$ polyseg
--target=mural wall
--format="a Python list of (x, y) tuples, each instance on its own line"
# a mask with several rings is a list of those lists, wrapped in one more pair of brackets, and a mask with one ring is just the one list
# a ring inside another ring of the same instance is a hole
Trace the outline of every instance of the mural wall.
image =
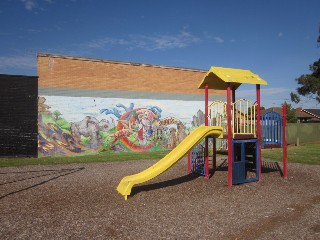
[(203, 105), (203, 101), (163, 100), (141, 99), (107, 98), (77, 97), (55, 96), (39, 96), (38, 103), (38, 153), (39, 157), (55, 155), (91, 154), (117, 152), (137, 152), (171, 150), (176, 146), (196, 127), (204, 123)]

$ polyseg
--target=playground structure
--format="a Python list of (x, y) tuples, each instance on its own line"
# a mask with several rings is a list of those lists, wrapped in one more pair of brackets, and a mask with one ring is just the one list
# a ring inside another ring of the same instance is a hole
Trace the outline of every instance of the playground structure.
[[(204, 175), (208, 180), (209, 176), (209, 138), (212, 138), (213, 155), (212, 160), (213, 170), (216, 170), (216, 145), (215, 140), (218, 138), (227, 139), (228, 159), (228, 186), (261, 180), (261, 171), (262, 167), (261, 154), (262, 137), (261, 132), (261, 126), (264, 132), (263, 138), (264, 146), (283, 146), (284, 150), (283, 175), (287, 179), (286, 154), (285, 129), (286, 124), (284, 115), (281, 127), (283, 129), (279, 130), (278, 118), (271, 113), (261, 117), (260, 106), (260, 85), (267, 85), (267, 82), (255, 74), (248, 70), (217, 67), (211, 67), (197, 88), (205, 90), (205, 125), (197, 128), (192, 132), (175, 148), (167, 155), (152, 166), (142, 172), (132, 175), (124, 177), (119, 184), (117, 188), (118, 192), (126, 198), (131, 192), (132, 187), (136, 184), (148, 181), (164, 172), (184, 156), (188, 153), (188, 172)], [(256, 85), (256, 98), (255, 102), (245, 99), (235, 100), (235, 91), (243, 84), (252, 84)], [(226, 90), (226, 102), (219, 101), (215, 101), (209, 105), (209, 89), (222, 90)]]
[[(283, 175), (287, 179), (286, 152), (286, 140), (285, 136), (286, 118), (286, 110), (284, 105), (282, 118), (279, 113), (269, 112), (261, 116), (260, 107), (260, 85), (267, 85), (267, 82), (255, 74), (248, 70), (212, 67), (208, 72), (200, 84), (198, 88), (205, 89), (205, 126), (221, 126), (223, 130), (222, 139), (227, 139), (228, 162), (228, 186), (241, 183), (257, 181), (261, 180), (261, 171), (262, 167), (261, 154), (261, 147), (265, 148), (270, 147), (284, 147), (283, 154), (284, 165)], [(209, 178), (208, 139), (205, 139), (204, 154), (195, 153), (195, 149), (188, 156), (188, 172), (196, 172)], [(252, 84), (256, 85), (256, 98), (254, 102), (246, 99), (242, 99), (236, 100), (236, 90), (243, 84)], [(226, 90), (226, 102), (220, 101), (215, 101), (209, 104), (208, 99), (208, 89), (222, 90)], [(213, 153), (212, 160), (213, 170), (216, 170), (216, 148), (215, 139), (212, 139), (213, 143)]]

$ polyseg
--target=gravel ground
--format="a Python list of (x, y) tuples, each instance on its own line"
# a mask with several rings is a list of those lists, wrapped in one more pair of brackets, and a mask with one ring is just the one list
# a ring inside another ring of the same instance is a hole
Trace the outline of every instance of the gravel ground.
[(186, 159), (183, 159), (166, 172), (149, 182), (136, 186), (126, 202), (116, 190), (118, 183), (124, 176), (138, 172), (152, 165), (156, 161), (138, 161), (86, 164), (81, 164), (0, 168), (0, 239), (320, 239), (320, 165), (315, 166), (296, 164), (288, 164), (289, 180), (283, 180), (277, 163), (265, 162), (262, 182), (239, 185), (227, 188), (227, 174), (223, 158), (218, 161), (220, 168), (209, 180), (199, 177), (186, 174)]

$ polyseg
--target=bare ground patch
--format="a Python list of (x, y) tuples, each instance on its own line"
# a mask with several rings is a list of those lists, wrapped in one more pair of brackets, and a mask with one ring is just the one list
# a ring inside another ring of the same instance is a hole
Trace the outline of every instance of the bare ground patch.
[(221, 158), (219, 162), (221, 167), (208, 181), (201, 177), (186, 174), (186, 159), (183, 159), (166, 172), (149, 182), (136, 186), (126, 202), (115, 190), (122, 177), (142, 170), (152, 165), (155, 161), (136, 161), (107, 163), (17, 167), (11, 168), (0, 168), (0, 239), (320, 239), (320, 165), (289, 164), (289, 180), (281, 179), (281, 165), (273, 162), (265, 162), (262, 182), (239, 185), (228, 188), (226, 167)]

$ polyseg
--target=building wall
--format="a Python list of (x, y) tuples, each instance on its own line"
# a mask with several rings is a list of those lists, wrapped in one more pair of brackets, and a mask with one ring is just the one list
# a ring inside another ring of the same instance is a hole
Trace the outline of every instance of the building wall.
[(32, 157), (37, 156), (37, 139), (38, 135), (37, 120), (37, 102), (38, 92), (37, 77), (24, 76), (4, 75), (0, 74), (0, 106), (0, 156), (28, 156)]
[[(38, 117), (39, 139), (38, 156), (106, 153), (133, 151), (137, 152), (169, 150), (175, 147), (186, 135), (203, 121), (204, 103), (204, 90), (198, 90), (197, 86), (207, 72), (200, 70), (132, 63), (99, 60), (46, 54), (38, 54), (39, 93), (39, 113)], [(224, 92), (220, 91), (213, 91), (209, 93), (212, 99), (223, 98)]]
[[(143, 64), (120, 62), (81, 58), (44, 54), (38, 54), (38, 65), (39, 87), (56, 88), (70, 88), (79, 89), (102, 90), (115, 90), (141, 92), (170, 93), (175, 93), (203, 95), (203, 90), (196, 88), (206, 73), (204, 70), (190, 69)], [(214, 94), (219, 95), (224, 94), (220, 91), (210, 90), (210, 94)]]

